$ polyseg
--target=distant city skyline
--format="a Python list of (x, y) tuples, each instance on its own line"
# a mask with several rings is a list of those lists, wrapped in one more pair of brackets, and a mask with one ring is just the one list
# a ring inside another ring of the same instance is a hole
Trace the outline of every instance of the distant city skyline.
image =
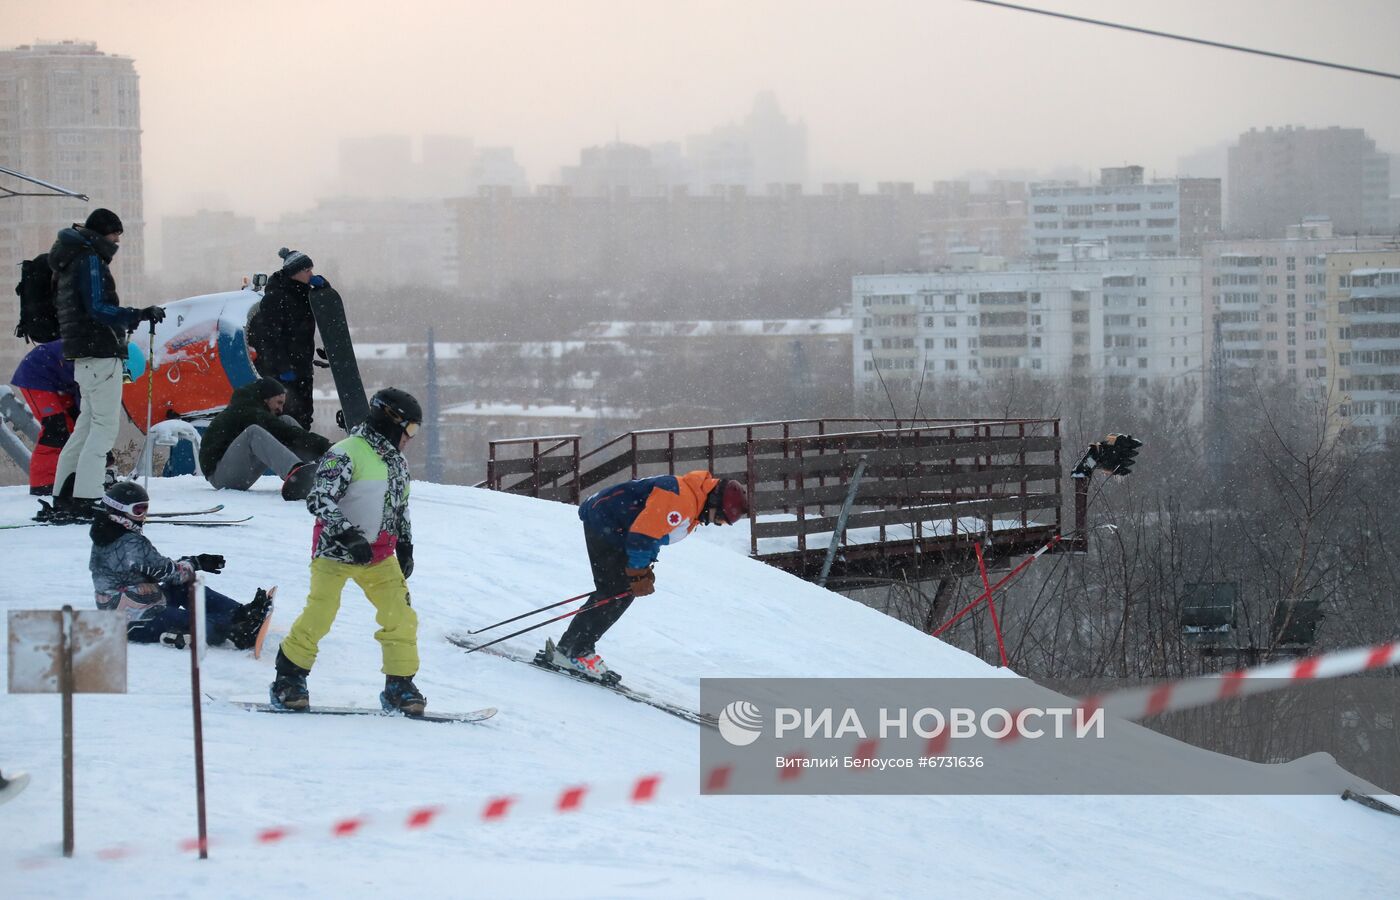
[[(810, 186), (829, 181), (911, 181), (921, 188), (974, 171), (1078, 169), (1141, 164), (1150, 177), (1179, 175), (1177, 160), (1267, 126), (1363, 127), (1384, 153), (1400, 151), (1395, 82), (1111, 31), (952, 0), (888, 0), (857, 6), (835, 0), (653, 4), (630, 0), (573, 5), (537, 2), (476, 7), (442, 0), (415, 0), (390, 15), (370, 2), (308, 0), (293, 9), (265, 0), (236, 4), (151, 2), (134, 5), (74, 0), (64, 5), (12, 4), (0, 22), (0, 47), (64, 38), (96, 42), (100, 51), (132, 57), (140, 76), (147, 215), (152, 219), (199, 208), (201, 199), (225, 197), (231, 210), (265, 221), (312, 206), (333, 179), (339, 140), (368, 134), (460, 135), (480, 145), (512, 148), (530, 184), (552, 183), (560, 167), (577, 162), (581, 149), (620, 138), (642, 146), (683, 139), (740, 119), (761, 91), (772, 91), (784, 113), (807, 128)], [(1323, 14), (1304, 0), (1171, 0), (1044, 0), (1046, 8), (1381, 69), (1395, 69), (1392, 37), (1400, 23), (1400, 5), (1382, 0), (1352, 0)]]

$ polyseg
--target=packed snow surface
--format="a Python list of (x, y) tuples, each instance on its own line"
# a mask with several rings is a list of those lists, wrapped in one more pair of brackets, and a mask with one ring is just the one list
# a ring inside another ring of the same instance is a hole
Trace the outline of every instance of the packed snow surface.
[[(127, 695), (81, 695), (75, 700), (77, 859), (62, 861), (60, 702), (56, 695), (0, 695), (0, 771), (28, 770), (34, 779), (27, 791), (0, 809), (0, 897), (611, 897), (736, 896), (1219, 897), (1390, 896), (1400, 882), (1400, 821), (1330, 796), (1097, 797), (1011, 796), (680, 797), (648, 806), (520, 817), (489, 826), (459, 819), (425, 831), (377, 831), (360, 838), (215, 849), (207, 862), (168, 849), (196, 832), (188, 655), (158, 646), (131, 646)], [(571, 784), (623, 781), (648, 772), (696, 770), (697, 727), (604, 691), (484, 654), (466, 655), (443, 638), (591, 588), (576, 510), (564, 505), (461, 487), (414, 484), (412, 502), (417, 568), (410, 585), (420, 621), (421, 686), (433, 711), (500, 707), (497, 717), (479, 725), (430, 725), (383, 718), (281, 717), (247, 712), (213, 700), (203, 704), (210, 835), (247, 834), (263, 826), (326, 822), (335, 816), (501, 794), (549, 795)], [(981, 661), (854, 602), (744, 557), (749, 535), (740, 529), (709, 529), (661, 554), (655, 595), (637, 601), (599, 648), (632, 687), (693, 706), (704, 676), (986, 677), (1000, 673)], [(209, 585), (245, 602), (258, 586), (279, 586), (272, 644), (299, 613), (307, 587), (311, 521), (301, 504), (283, 503), (271, 478), (247, 493), (215, 492), (193, 476), (152, 481), (153, 509), (197, 508), (223, 501), (226, 516), (255, 515), (248, 525), (208, 530), (151, 524), (146, 532), (166, 555), (222, 552), (229, 564)], [(0, 530), (5, 568), (0, 609), (91, 607), (85, 527)], [(372, 706), (382, 685), (372, 608), (351, 584), (309, 683), (317, 704)], [(203, 690), (218, 698), (264, 700), (273, 660), (214, 647), (203, 667)], [(1203, 764), (1246, 765), (1142, 733), (1144, 755), (1182, 754)], [(0, 524), (23, 522), (35, 508), (23, 488), (0, 489)], [(95, 851), (123, 842), (143, 851), (127, 861), (98, 860)], [(507, 644), (526, 653), (562, 629), (558, 624)]]

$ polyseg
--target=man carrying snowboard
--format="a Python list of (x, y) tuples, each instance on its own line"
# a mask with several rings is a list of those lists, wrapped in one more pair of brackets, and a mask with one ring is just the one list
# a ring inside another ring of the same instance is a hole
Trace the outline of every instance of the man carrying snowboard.
[(256, 352), (255, 367), (259, 375), (281, 381), (287, 388), (285, 413), (293, 418), (305, 429), (310, 430), (313, 418), (312, 392), (315, 366), (324, 352), (315, 349), (317, 325), (310, 301), (311, 289), (329, 286), (325, 278), (315, 274), (313, 261), (308, 254), (282, 247), (278, 252), (283, 261), (281, 269), (269, 278), (261, 300), (247, 326), (247, 340)]
[(374, 394), (367, 419), (327, 452), (319, 462), (306, 506), (315, 516), (310, 588), (305, 609), (294, 623), (277, 656), (277, 677), (269, 689), (273, 707), (299, 711), (310, 707), (306, 679), (317, 658), (319, 641), (329, 632), (339, 608), (345, 581), (354, 579), (376, 609), (386, 686), (380, 696), (383, 709), (421, 716), (427, 702), (412, 680), (419, 667), (416, 614), (410, 605), (406, 581), (413, 571), (413, 549), (408, 507), (410, 474), (402, 452), (422, 424), (422, 409), (410, 393), (389, 387)]
[(575, 615), (556, 647), (551, 640), (539, 656), (542, 662), (599, 681), (616, 684), (622, 678), (609, 669), (595, 650), (595, 643), (625, 612), (635, 597), (654, 593), (655, 575), (652, 568), (662, 546), (682, 540), (700, 524), (731, 525), (749, 512), (745, 488), (734, 480), (717, 478), (706, 470), (696, 470), (681, 476), (666, 475), (634, 480), (596, 492), (581, 504), (579, 512), (596, 588), (579, 614)]

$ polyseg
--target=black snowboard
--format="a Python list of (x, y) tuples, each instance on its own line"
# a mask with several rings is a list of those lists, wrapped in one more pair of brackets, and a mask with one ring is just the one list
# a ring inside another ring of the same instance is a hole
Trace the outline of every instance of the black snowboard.
[(362, 422), (368, 414), (369, 407), (349, 330), (342, 299), (334, 288), (328, 286), (310, 290), (309, 301), (329, 362), (344, 418), (343, 424), (347, 431)]

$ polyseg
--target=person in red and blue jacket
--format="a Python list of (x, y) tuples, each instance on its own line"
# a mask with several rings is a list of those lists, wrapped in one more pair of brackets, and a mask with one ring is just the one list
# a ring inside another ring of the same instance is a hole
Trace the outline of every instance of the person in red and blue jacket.
[(64, 357), (62, 340), (55, 340), (36, 346), (26, 354), (15, 371), (10, 381), (20, 392), (41, 427), (31, 458), (29, 469), (30, 494), (39, 496), (52, 495), (59, 456), (72, 431), (79, 413), (80, 391), (74, 376), (74, 362)]
[(548, 641), (544, 653), (547, 663), (599, 681), (615, 683), (621, 680), (596, 653), (595, 643), (626, 611), (635, 597), (654, 593), (655, 577), (653, 567), (662, 546), (684, 539), (700, 524), (731, 525), (748, 513), (748, 498), (740, 482), (717, 477), (702, 469), (679, 476), (665, 475), (631, 481), (601, 490), (584, 500), (579, 509), (595, 585), (581, 613), (575, 615), (557, 645)]

